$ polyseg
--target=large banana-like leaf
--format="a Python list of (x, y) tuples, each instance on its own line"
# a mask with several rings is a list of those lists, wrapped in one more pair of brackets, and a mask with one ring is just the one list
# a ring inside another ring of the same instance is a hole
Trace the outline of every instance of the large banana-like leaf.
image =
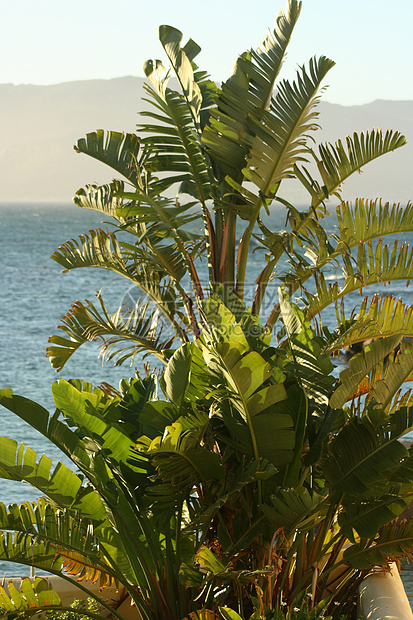
[(19, 591), (11, 580), (6, 587), (2, 584), (0, 586), (0, 611), (2, 618), (6, 619), (19, 617), (26, 618), (36, 613), (44, 611), (48, 608), (55, 608), (60, 606), (60, 597), (53, 589), (46, 579), (38, 577), (32, 582), (30, 578), (23, 577), (21, 583)]
[(349, 547), (344, 551), (343, 560), (347, 562), (352, 566), (359, 569), (365, 570), (377, 565), (386, 565), (391, 561), (403, 556), (412, 557), (413, 539), (413, 521), (404, 521), (400, 523), (394, 522), (385, 525), (372, 546), (369, 540), (363, 540)]
[(358, 387), (365, 377), (390, 354), (394, 351), (395, 347), (400, 343), (402, 336), (396, 333), (392, 336), (372, 342), (364, 348), (364, 350), (352, 357), (349, 361), (349, 368), (347, 368), (340, 373), (340, 383), (331, 396), (330, 401), (330, 406), (335, 409), (341, 408), (347, 400), (351, 398), (357, 393)]
[(74, 421), (77, 427), (83, 431), (85, 437), (95, 445), (89, 447), (92, 453), (103, 450), (106, 456), (118, 467), (126, 463), (131, 451), (132, 441), (119, 424), (105, 418), (100, 411), (101, 403), (104, 398), (103, 392), (96, 390), (92, 393), (87, 391), (81, 391), (64, 379), (52, 383), (52, 392), (56, 407), (63, 412), (64, 416)]
[(18, 445), (16, 441), (0, 436), (0, 477), (20, 481), (25, 481), (31, 484), (41, 492), (46, 494), (61, 507), (70, 507), (75, 500), (82, 483), (81, 478), (60, 462), (52, 472), (52, 462), (44, 454), (37, 463), (37, 455), (32, 449), (22, 444)]
[(88, 134), (87, 133), (86, 137), (79, 140), (74, 148), (77, 152), (86, 154), (106, 164), (125, 177), (133, 186), (144, 189), (144, 181), (141, 177), (142, 172), (139, 161), (140, 141), (138, 137), (134, 134), (127, 134), (111, 131), (106, 134), (102, 129)]
[[(346, 493), (351, 496), (370, 493), (374, 485), (385, 488), (392, 473), (408, 455), (407, 450), (397, 439), (403, 433), (402, 429), (392, 437), (387, 434), (387, 418), (382, 422), (374, 423), (366, 416), (361, 420), (356, 417), (351, 419), (342, 429), (329, 445), (329, 455), (323, 466), (323, 471), (328, 481), (331, 493)], [(404, 431), (409, 430), (413, 424), (410, 416), (405, 422), (406, 427)]]
[(359, 135), (355, 132), (352, 137), (346, 136), (346, 149), (340, 139), (334, 145), (327, 143), (319, 146), (319, 155), (313, 154), (315, 160), (324, 185), (318, 196), (318, 200), (313, 201), (313, 205), (322, 201), (331, 194), (335, 194), (339, 197), (337, 191), (345, 180), (354, 173), (359, 171), (363, 166), (377, 158), (406, 144), (406, 138), (397, 131), (387, 130), (384, 136), (380, 129), (375, 129)]
[(301, 4), (295, 0), (289, 0), (285, 11), (280, 12), (275, 22), (273, 29), (269, 31), (260, 48), (256, 51), (250, 50), (238, 58), (233, 74), (229, 80), (223, 84), (216, 100), (217, 106), (211, 110), (210, 125), (205, 127), (203, 139), (213, 160), (219, 164), (224, 176), (229, 175), (232, 179), (242, 181), (241, 171), (245, 165), (246, 157), (250, 150), (253, 131), (249, 124), (249, 118), (251, 114), (257, 115), (268, 107), (275, 81), (279, 73), (292, 32), (300, 13)]
[[(251, 461), (238, 467), (233, 476), (226, 477), (215, 501), (208, 504), (196, 517), (195, 524), (201, 526), (204, 536), (211, 522), (223, 506), (228, 505), (234, 506), (244, 490), (250, 485), (254, 486), (257, 482), (270, 479), (277, 474), (277, 469), (270, 463), (264, 459)], [(231, 541), (234, 549), (237, 548), (238, 540)], [(269, 493), (273, 492), (273, 487), (269, 486)], [(225, 550), (229, 552), (230, 548)]]
[[(107, 466), (99, 460), (96, 450), (97, 442), (88, 443), (88, 438), (84, 441), (73, 431), (54, 416), (49, 416), (48, 412), (28, 400), (12, 394), (11, 390), (1, 390), (0, 395), (0, 403), (31, 424), (67, 454), (94, 485), (82, 485), (82, 479), (60, 463), (51, 474), (51, 463), (47, 457), (42, 457), (37, 465), (35, 453), (29, 448), (24, 453), (24, 447), (17, 448), (17, 444), (10, 439), (2, 439), (4, 446), (4, 455), (1, 465), (1, 470), (5, 478), (21, 481), (27, 481), (41, 492), (51, 497), (61, 507), (69, 506), (80, 511), (83, 516), (92, 520), (102, 542), (123, 573), (129, 577), (133, 571), (127, 555), (124, 551), (121, 538), (113, 527), (109, 527), (108, 514), (113, 522), (108, 504), (102, 500), (106, 491), (110, 495), (113, 485)], [(59, 487), (57, 491), (53, 483), (59, 479)], [(124, 518), (128, 511), (124, 508)], [(131, 464), (132, 470), (136, 466)], [(92, 452), (94, 458), (90, 458)]]
[[(221, 479), (225, 476), (225, 471), (221, 465), (219, 455), (203, 448), (200, 444), (204, 430), (208, 422), (208, 418), (206, 414), (203, 419), (196, 420), (197, 426), (190, 428), (185, 426), (186, 419), (181, 419), (166, 428), (163, 437), (159, 436), (150, 442), (145, 452), (152, 456), (154, 465), (161, 480), (173, 486), (174, 492), (179, 491), (187, 495), (196, 485), (203, 484), (206, 489), (208, 480)], [(203, 426), (199, 425), (203, 422)]]
[(169, 361), (164, 374), (161, 379), (161, 386), (164, 391), (167, 398), (176, 405), (178, 411), (181, 411), (184, 401), (185, 396), (189, 386), (192, 358), (193, 345), (186, 343), (179, 348), (172, 356)]
[(218, 398), (231, 403), (233, 415), (224, 417), (224, 421), (241, 450), (245, 450), (256, 459), (265, 458), (276, 466), (284, 465), (292, 459), (295, 436), (292, 419), (289, 413), (275, 411), (273, 407), (287, 396), (283, 383), (266, 383), (272, 374), (271, 367), (257, 351), (244, 351), (243, 345), (238, 342), (216, 343), (213, 347), (201, 345), (205, 361), (209, 368), (225, 383), (217, 391)]
[(308, 462), (312, 462), (315, 454), (319, 454), (320, 444), (328, 426), (327, 419), (324, 431), (320, 430), (318, 440), (315, 435), (315, 420), (321, 420), (325, 418), (328, 400), (334, 380), (331, 375), (332, 365), (330, 359), (321, 351), (321, 347), (308, 323), (304, 321), (303, 313), (289, 299), (282, 288), (279, 288), (279, 302), (281, 315), (288, 340), (286, 347), (294, 365), (294, 372), (297, 377), (299, 386), (289, 387), (289, 399), (296, 437), (294, 457), (291, 463), (287, 466), (282, 486), (298, 486), (302, 460), (302, 452), (305, 439), (311, 434), (311, 442), (310, 449), (306, 457)]
[(0, 531), (0, 558), (4, 561), (16, 562), (27, 565), (31, 565), (54, 573), (61, 573), (63, 566), (63, 559), (58, 553), (55, 547), (51, 543), (41, 541), (31, 541), (30, 536), (19, 532), (14, 533)]
[(333, 367), (329, 357), (321, 352), (321, 347), (308, 323), (304, 320), (304, 316), (297, 306), (291, 303), (284, 290), (280, 287), (278, 292), (281, 315), (289, 340), (289, 347), (294, 361), (296, 372), (302, 386), (308, 397), (314, 400), (314, 406), (327, 404), (334, 380), (330, 375)]
[(285, 489), (277, 489), (271, 497), (271, 506), (264, 504), (260, 506), (266, 517), (274, 527), (284, 527), (287, 532), (293, 532), (297, 530), (304, 531), (308, 530), (317, 526), (324, 517), (328, 508), (324, 497), (301, 486), (300, 487)]
[(355, 542), (354, 538), (353, 529), (357, 532), (358, 536), (365, 539), (374, 537), (380, 528), (396, 518), (406, 507), (409, 502), (406, 503), (398, 494), (385, 494), (378, 498), (370, 498), (365, 502), (357, 502), (346, 504), (338, 516), (338, 522), (344, 535), (353, 542)]
[(322, 80), (335, 63), (323, 56), (319, 60), (311, 59), (308, 74), (304, 67), (298, 75), (297, 81), (291, 84), (285, 81), (280, 85), (279, 89), (271, 103), (270, 110), (262, 113), (257, 120), (253, 120), (254, 137), (251, 150), (247, 160), (248, 167), (244, 169), (244, 175), (257, 186), (264, 196), (272, 195), (281, 180), (290, 176), (294, 165), (298, 160), (306, 158), (307, 148), (308, 132), (317, 128), (315, 121), (317, 114), (313, 109), (317, 100), (316, 95)]
[[(0, 532), (0, 560), (32, 566), (48, 572), (70, 581), (70, 582), (88, 595), (98, 599), (100, 604), (116, 617), (123, 620), (122, 615), (117, 612), (117, 610), (111, 607), (102, 599), (96, 596), (84, 585), (81, 582), (73, 580), (62, 571), (63, 567), (64, 559), (54, 545), (40, 540), (33, 539), (22, 533)], [(60, 600), (57, 594), (52, 590), (46, 593), (46, 589), (44, 585), (39, 587), (42, 594), (40, 600), (46, 607), (49, 600), (53, 605), (58, 605)], [(21, 606), (22, 611), (29, 609), (24, 607), (26, 601), (13, 586), (9, 584), (9, 592), (13, 594), (13, 602)], [(5, 603), (7, 611), (7, 601), (4, 596), (4, 588), (0, 589), (0, 605)], [(31, 597), (28, 587), (25, 585), (25, 596)]]

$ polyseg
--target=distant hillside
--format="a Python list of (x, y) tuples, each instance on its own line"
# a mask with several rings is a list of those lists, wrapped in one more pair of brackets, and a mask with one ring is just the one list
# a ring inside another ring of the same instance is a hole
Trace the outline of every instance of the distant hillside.
[[(141, 101), (143, 94), (143, 78), (126, 77), (109, 80), (98, 80), (64, 83), (52, 86), (14, 85), (6, 84), (0, 85), (0, 201), (48, 201), (69, 202), (77, 189), (89, 182), (104, 183), (112, 179), (111, 169), (73, 151), (73, 144), (86, 133), (99, 128), (133, 132), (139, 119), (138, 111), (148, 105)], [(359, 196), (373, 197), (381, 196), (387, 200), (404, 202), (413, 197), (413, 101), (376, 101), (367, 105), (347, 107), (321, 102), (319, 123), (324, 127), (318, 139), (334, 141), (352, 132), (375, 127), (399, 129), (410, 142), (407, 146), (366, 167), (365, 171), (347, 184), (345, 195), (350, 199)], [(291, 185), (288, 196), (297, 202), (303, 202), (307, 195)]]

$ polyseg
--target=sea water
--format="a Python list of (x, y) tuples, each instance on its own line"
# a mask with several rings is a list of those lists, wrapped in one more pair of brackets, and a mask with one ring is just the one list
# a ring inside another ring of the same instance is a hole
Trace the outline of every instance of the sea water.
[[(56, 373), (45, 356), (48, 337), (59, 332), (57, 325), (75, 300), (96, 302), (96, 292), (100, 289), (110, 311), (114, 312), (122, 304), (131, 284), (102, 269), (78, 269), (63, 274), (61, 267), (49, 257), (62, 243), (96, 227), (108, 228), (103, 214), (78, 208), (70, 204), (27, 204), (0, 204), (0, 388), (8, 388), (51, 409), (53, 405), (50, 386), (58, 378), (80, 378), (98, 385), (104, 380), (116, 387), (122, 378), (135, 376), (135, 367), (142, 372), (142, 363), (136, 358), (132, 366), (126, 363), (119, 368), (108, 362), (103, 366), (98, 357), (97, 344), (91, 343), (82, 346), (69, 361), (62, 372)], [(55, 465), (59, 459), (69, 465), (73, 466), (60, 451), (32, 428), (4, 408), (0, 408), (1, 434), (29, 446), (40, 455), (46, 453)], [(6, 504), (35, 499), (39, 494), (28, 485), (0, 479), (0, 500)], [(263, 250), (255, 249), (250, 258), (246, 292), (251, 297), (256, 277), (266, 262)], [(403, 299), (408, 304), (413, 303), (412, 290), (402, 282), (386, 287), (375, 286), (373, 291), (364, 290), (367, 295), (382, 291)], [(283, 230), (286, 224), (285, 209), (277, 206), (264, 220), (265, 225), (273, 231)], [(0, 562), (0, 574), (28, 574), (28, 568)], [(329, 308), (322, 320), (332, 328), (335, 324), (335, 310)], [(275, 302), (278, 282), (274, 281), (269, 292), (268, 311)], [(360, 303), (361, 298), (354, 294), (347, 304), (348, 310)], [(334, 232), (334, 219), (330, 218), (327, 223), (330, 233)], [(333, 281), (338, 275), (333, 269), (327, 277)], [(289, 267), (284, 262), (281, 266), (281, 272)], [(408, 235), (403, 234), (403, 240), (409, 242)], [(201, 273), (207, 269), (203, 263)]]

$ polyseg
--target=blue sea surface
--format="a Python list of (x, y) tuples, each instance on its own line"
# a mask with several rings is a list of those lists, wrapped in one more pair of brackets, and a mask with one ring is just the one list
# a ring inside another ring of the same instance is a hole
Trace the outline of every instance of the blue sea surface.
[[(80, 378), (98, 385), (104, 380), (116, 387), (122, 378), (134, 376), (136, 367), (142, 372), (142, 363), (136, 360), (131, 368), (127, 363), (120, 367), (115, 367), (110, 363), (103, 364), (98, 358), (97, 346), (92, 343), (83, 346), (69, 361), (62, 372), (56, 373), (46, 357), (46, 347), (49, 336), (58, 332), (57, 327), (61, 319), (75, 300), (96, 300), (95, 293), (103, 287), (102, 295), (110, 311), (114, 312), (122, 303), (131, 285), (102, 269), (77, 269), (69, 273), (61, 273), (61, 267), (49, 257), (56, 248), (70, 238), (74, 238), (92, 228), (107, 227), (101, 214), (79, 208), (69, 204), (47, 204), (0, 204), (0, 388), (11, 388), (16, 393), (34, 400), (51, 410), (53, 406), (50, 385), (58, 378)], [(58, 449), (29, 426), (4, 408), (0, 408), (1, 434), (29, 446), (40, 455), (46, 453), (56, 465), (59, 459), (71, 465)], [(28, 485), (0, 479), (0, 501), (6, 504), (35, 499), (39, 494)], [(401, 298), (408, 303), (413, 303), (412, 291), (402, 282), (386, 288), (376, 287), (370, 294), (382, 291)], [(285, 209), (280, 207), (264, 218), (267, 226), (275, 231), (285, 228)], [(259, 272), (263, 267), (265, 258), (262, 251), (256, 251), (251, 255), (250, 270), (250, 291)], [(28, 574), (28, 568), (0, 562), (0, 574)], [(322, 320), (332, 328), (335, 323), (335, 311), (330, 309)], [(352, 296), (349, 304), (355, 305), (360, 303), (362, 297)], [(275, 281), (271, 294), (274, 304), (277, 284)], [(328, 278), (333, 280), (337, 275), (332, 271)]]

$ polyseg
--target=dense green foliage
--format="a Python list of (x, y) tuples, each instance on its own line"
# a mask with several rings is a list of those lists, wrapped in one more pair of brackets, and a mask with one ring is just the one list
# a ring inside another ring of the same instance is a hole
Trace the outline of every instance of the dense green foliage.
[[(248, 305), (268, 329), (279, 328), (280, 307), (274, 296), (274, 283), (283, 285), (290, 296), (300, 291), (306, 318), (320, 322), (320, 312), (336, 304), (339, 325), (329, 341), (330, 352), (363, 339), (382, 337), (384, 323), (394, 330), (392, 305), (383, 301), (376, 316), (378, 300), (358, 318), (344, 316), (338, 305), (345, 295), (385, 281), (409, 280), (413, 274), (413, 258), (406, 245), (389, 247), (382, 242), (387, 235), (413, 231), (413, 208), (360, 198), (353, 204), (342, 200), (342, 183), (368, 163), (404, 145), (406, 139), (397, 131), (373, 129), (332, 144), (316, 144), (319, 115), (317, 107), (323, 79), (335, 63), (324, 57), (312, 59), (300, 68), (294, 82), (279, 79), (282, 63), (302, 4), (291, 0), (257, 51), (250, 50), (237, 59), (233, 75), (219, 88), (193, 62), (200, 49), (191, 39), (182, 47), (182, 33), (168, 25), (160, 27), (160, 40), (177, 80), (171, 81), (160, 60), (146, 62), (144, 68), (148, 78), (146, 103), (150, 104), (136, 135), (98, 130), (79, 140), (76, 150), (106, 164), (124, 179), (99, 187), (92, 185), (78, 191), (74, 200), (77, 206), (96, 210), (112, 219), (111, 230), (93, 229), (76, 240), (68, 240), (51, 257), (65, 269), (101, 268), (126, 279), (130, 290), (140, 291), (132, 308), (126, 304), (111, 316), (100, 293), (97, 303), (76, 301), (62, 320), (60, 335), (52, 336), (48, 352), (52, 365), (59, 371), (78, 348), (91, 339), (102, 342), (102, 356), (120, 364), (141, 352), (155, 355), (163, 364), (180, 344), (197, 338), (203, 322), (196, 303), (217, 290), (224, 300), (234, 294)], [(270, 230), (261, 217), (273, 204), (286, 210), (286, 230)], [(301, 212), (287, 199), (293, 181), (308, 192), (308, 209)], [(336, 234), (329, 237), (323, 225), (329, 199), (338, 202)], [(253, 242), (255, 253), (260, 252), (266, 257), (258, 274), (247, 268)], [(408, 320), (396, 330), (413, 337), (412, 322)], [(337, 281), (329, 285), (327, 274), (337, 273)]]
[[(314, 149), (320, 83), (334, 64), (328, 58), (312, 59), (292, 83), (277, 79), (301, 4), (290, 0), (260, 48), (241, 55), (229, 80), (219, 88), (193, 62), (200, 48), (191, 40), (182, 47), (182, 33), (168, 26), (160, 27), (160, 39), (178, 81), (178, 91), (169, 87), (160, 60), (145, 63), (149, 109), (137, 135), (98, 131), (79, 141), (76, 149), (105, 163), (125, 178), (102, 187), (90, 186), (76, 193), (75, 204), (102, 212), (114, 220), (112, 231), (97, 229), (63, 245), (51, 256), (66, 269), (92, 267), (108, 269), (142, 291), (133, 309), (121, 308), (111, 317), (100, 294), (98, 304), (75, 302), (60, 326), (65, 336), (52, 336), (48, 356), (58, 371), (85, 341), (101, 339), (103, 356), (122, 364), (139, 353), (152, 354), (164, 365), (164, 372), (122, 382), (118, 390), (106, 384), (98, 388), (80, 380), (58, 381), (51, 386), (56, 409), (53, 413), (8, 389), (0, 390), (0, 403), (47, 437), (74, 462), (75, 472), (6, 438), (0, 438), (0, 477), (29, 482), (45, 496), (33, 504), (0, 506), (0, 559), (33, 565), (59, 575), (122, 585), (128, 591), (140, 620), (199, 620), (295, 617), (295, 609), (306, 609), (311, 616), (353, 614), (357, 585), (372, 567), (409, 554), (413, 544), (413, 524), (395, 520), (412, 499), (413, 453), (399, 440), (413, 428), (409, 395), (397, 392), (413, 370), (413, 347), (402, 338), (413, 335), (412, 311), (390, 297), (363, 301), (358, 313), (346, 318), (339, 302), (346, 295), (379, 282), (412, 278), (413, 257), (404, 244), (390, 249), (381, 240), (385, 235), (413, 230), (412, 208), (359, 199), (354, 205), (341, 200), (341, 184), (362, 166), (404, 144), (399, 132), (374, 130)], [(338, 349), (367, 339), (373, 339), (336, 379), (330, 355)], [(250, 300), (246, 292), (251, 241), (266, 251), (265, 260)], [(293, 178), (309, 192), (309, 208), (301, 213), (282, 194), (285, 180)], [(260, 216), (276, 201), (286, 208), (287, 230), (271, 232)], [(323, 226), (327, 199), (338, 200), (336, 234), (329, 238)], [(334, 332), (321, 327), (320, 312), (335, 303), (339, 322)], [(271, 280), (279, 280), (278, 297), (264, 317), (263, 304)], [(344, 283), (327, 286), (325, 272), (333, 265), (342, 270)], [(201, 258), (208, 267), (207, 283), (200, 275)], [(300, 290), (300, 305), (290, 299)], [(4, 607), (12, 616), (20, 609)], [(122, 620), (119, 610), (109, 609)]]
[(291, 610), (305, 605), (337, 615), (352, 611), (358, 584), (374, 564), (386, 564), (389, 559), (409, 555), (413, 544), (413, 524), (393, 521), (412, 499), (413, 454), (399, 441), (413, 426), (409, 408), (401, 406), (388, 413), (375, 402), (366, 404), (363, 411), (330, 406), (342, 387), (332, 375), (332, 362), (322, 351), (323, 344), (298, 309), (280, 291), (280, 309), (286, 334), (281, 347), (272, 348), (267, 333), (235, 297), (230, 309), (217, 299), (204, 300), (200, 306), (205, 326), (197, 341), (183, 344), (171, 358), (161, 378), (132, 379), (109, 393), (79, 381), (58, 381), (51, 386), (57, 411), (52, 415), (32, 401), (1, 390), (0, 403), (31, 424), (70, 457), (80, 473), (73, 473), (61, 463), (52, 471), (50, 462), (8, 438), (0, 439), (0, 472), (3, 477), (30, 482), (50, 499), (1, 509), (1, 527), (10, 532), (1, 535), (0, 558), (40, 567), (58, 575), (61, 571), (106, 583), (116, 580), (128, 590), (142, 618), (180, 620), (193, 611), (228, 606), (247, 618), (256, 610), (268, 619), (279, 609)]

